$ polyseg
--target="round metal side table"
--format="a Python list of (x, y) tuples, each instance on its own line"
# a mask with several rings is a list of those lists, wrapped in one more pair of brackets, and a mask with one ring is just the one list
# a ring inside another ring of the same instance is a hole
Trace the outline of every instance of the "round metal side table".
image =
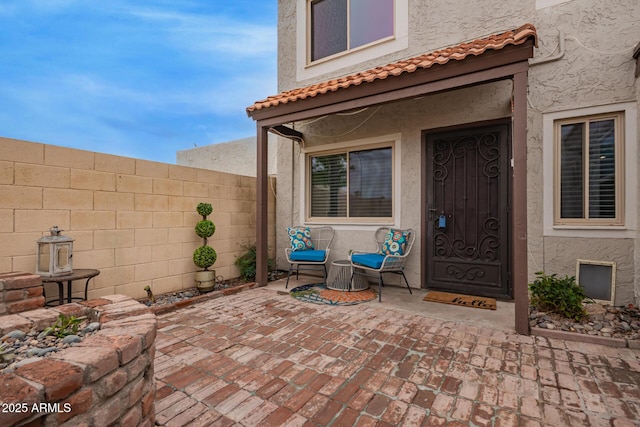
[[(327, 288), (332, 290), (345, 291), (349, 291), (349, 284), (351, 280), (352, 273), (351, 262), (348, 260), (336, 260), (331, 263), (331, 265), (327, 280)], [(362, 291), (369, 288), (369, 284), (366, 277), (363, 275), (354, 275), (350, 291)]]

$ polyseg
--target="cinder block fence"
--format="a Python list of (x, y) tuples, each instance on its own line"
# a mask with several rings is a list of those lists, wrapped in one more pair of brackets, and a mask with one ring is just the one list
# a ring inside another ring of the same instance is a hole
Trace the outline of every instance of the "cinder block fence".
[[(226, 279), (240, 276), (234, 265), (235, 258), (243, 253), (242, 244), (255, 243), (255, 217), (256, 195), (255, 178), (207, 170), (4, 138), (0, 138), (0, 272), (35, 272), (37, 242), (54, 224), (63, 230), (63, 234), (74, 238), (74, 268), (97, 268), (102, 273), (90, 282), (89, 299), (112, 294), (122, 294), (137, 298), (145, 296), (144, 287), (148, 285), (157, 294), (193, 287), (193, 274), (197, 269), (192, 261), (192, 252), (202, 243), (193, 230), (200, 217), (194, 210), (199, 202), (210, 202), (214, 209), (210, 218), (216, 225), (216, 232), (209, 244), (218, 252), (218, 259), (213, 268)], [(270, 241), (275, 241), (275, 199), (272, 193), (269, 205)], [(84, 283), (77, 282), (73, 292), (83, 296)]]

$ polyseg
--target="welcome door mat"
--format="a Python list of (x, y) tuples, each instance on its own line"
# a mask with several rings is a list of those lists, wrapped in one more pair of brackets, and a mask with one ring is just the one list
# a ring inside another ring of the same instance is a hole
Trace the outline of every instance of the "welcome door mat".
[(355, 292), (338, 291), (328, 289), (323, 282), (318, 284), (309, 284), (296, 287), (290, 291), (290, 295), (295, 298), (302, 301), (318, 304), (335, 305), (353, 305), (373, 300), (377, 298), (377, 293), (371, 289)]
[(433, 291), (429, 291), (423, 299), (425, 301), (437, 302), (442, 303), (477, 308), (495, 310), (497, 309), (496, 300), (492, 298), (483, 297)]

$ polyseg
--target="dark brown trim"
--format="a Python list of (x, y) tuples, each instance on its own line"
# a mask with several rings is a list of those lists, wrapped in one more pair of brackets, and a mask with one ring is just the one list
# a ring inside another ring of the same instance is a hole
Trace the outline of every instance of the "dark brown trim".
[[(421, 280), (422, 288), (426, 288), (429, 266), (427, 262), (428, 244), (427, 233), (424, 228), (429, 226), (429, 215), (427, 203), (427, 195), (430, 190), (427, 185), (428, 179), (427, 173), (429, 158), (428, 154), (427, 139), (429, 135), (445, 132), (453, 132), (466, 129), (494, 126), (506, 126), (508, 129), (508, 140), (509, 152), (504, 155), (510, 156), (513, 150), (512, 146), (513, 142), (512, 117), (504, 117), (500, 118), (459, 124), (448, 126), (424, 129), (421, 132), (421, 193), (422, 197), (420, 201), (421, 205), (421, 258), (420, 262)], [(510, 237), (513, 232), (512, 218), (509, 218), (508, 231)], [(505, 263), (510, 271), (512, 265), (511, 248), (509, 248), (510, 254), (510, 258)], [(510, 192), (512, 188), (512, 176), (508, 184), (508, 191)], [(513, 297), (513, 286), (511, 283), (511, 297)], [(513, 196), (509, 192), (509, 200)], [(509, 209), (511, 204), (511, 200), (509, 202)]]
[(425, 255), (428, 243), (427, 238), (426, 227), (428, 227), (428, 209), (426, 201), (426, 196), (428, 189), (426, 167), (428, 159), (426, 141), (427, 133), (431, 131), (430, 129), (421, 131), (421, 171), (420, 175), (421, 179), (420, 187), (421, 187), (420, 197), (421, 211), (421, 220), (419, 228), (420, 236), (420, 241), (421, 257), (419, 261), (420, 263), (420, 278), (421, 288), (425, 288), (426, 280), (428, 276), (427, 264), (425, 261), (426, 256)]
[[(437, 64), (427, 69), (423, 69), (382, 80), (378, 80), (307, 98), (269, 108), (255, 111), (249, 114), (253, 119), (262, 121), (269, 126), (306, 119), (317, 116), (375, 104), (397, 101), (405, 98), (443, 91), (454, 87), (458, 88), (495, 79), (502, 79), (518, 72), (509, 66), (528, 67), (527, 59), (533, 56), (533, 38), (521, 45), (506, 47), (498, 51), (488, 51), (479, 56), (471, 56), (459, 61), (452, 60), (442, 65)], [(441, 84), (432, 85), (437, 82)]]
[(259, 286), (266, 286), (268, 278), (268, 194), (268, 127), (263, 125), (261, 122), (257, 122), (257, 155), (256, 212), (256, 281)]
[(515, 303), (515, 328), (517, 333), (529, 335), (530, 331), (528, 320), (528, 296), (527, 219), (527, 93), (527, 71), (513, 75), (513, 128), (512, 145), (513, 165), (512, 222), (513, 226), (512, 239), (512, 248), (513, 288)]
[(496, 69), (486, 70), (429, 83), (398, 90), (394, 92), (386, 92), (362, 98), (353, 99), (330, 105), (307, 110), (294, 112), (262, 121), (270, 126), (280, 123), (288, 123), (360, 108), (375, 105), (380, 105), (426, 95), (483, 84), (508, 78), (518, 72), (526, 71), (529, 66), (525, 63), (507, 65)]

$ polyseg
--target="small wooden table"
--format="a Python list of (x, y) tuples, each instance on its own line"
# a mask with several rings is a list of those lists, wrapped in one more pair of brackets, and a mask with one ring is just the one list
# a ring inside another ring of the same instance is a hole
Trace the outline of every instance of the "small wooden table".
[[(67, 303), (70, 303), (74, 300), (87, 300), (88, 285), (90, 280), (94, 277), (100, 274), (100, 271), (96, 269), (76, 269), (70, 274), (58, 276), (41, 276), (43, 284), (48, 283), (58, 283), (58, 299), (52, 299), (46, 302), (46, 291), (45, 294), (45, 305), (48, 306), (61, 305), (65, 304), (64, 299), (64, 282), (67, 282)], [(80, 280), (82, 279), (86, 279), (85, 285), (84, 298), (78, 297), (72, 297), (72, 282), (76, 280)]]
[(364, 275), (353, 275), (353, 282), (351, 282), (352, 273), (351, 262), (348, 260), (337, 260), (332, 262), (326, 285), (328, 289), (343, 291), (362, 291), (368, 289), (369, 287), (368, 281)]

